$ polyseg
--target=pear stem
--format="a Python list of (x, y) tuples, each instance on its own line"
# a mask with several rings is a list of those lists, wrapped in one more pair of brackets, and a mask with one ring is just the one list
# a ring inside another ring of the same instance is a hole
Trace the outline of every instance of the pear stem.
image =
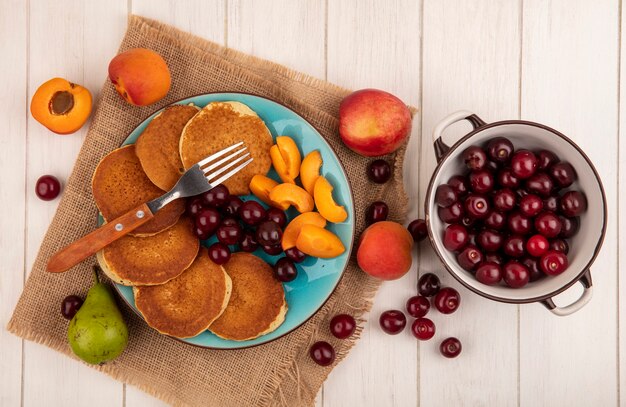
[(99, 267), (94, 265), (93, 268), (94, 275), (95, 279), (95, 283), (94, 285), (99, 283), (100, 282), (99, 280), (98, 271)]

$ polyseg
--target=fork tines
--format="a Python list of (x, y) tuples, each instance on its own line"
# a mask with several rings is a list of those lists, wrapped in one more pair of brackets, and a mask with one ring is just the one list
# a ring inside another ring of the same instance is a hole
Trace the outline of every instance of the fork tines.
[(217, 152), (202, 160), (197, 163), (210, 184), (215, 186), (220, 184), (238, 172), (253, 161), (253, 158), (243, 161), (251, 155), (242, 141)]

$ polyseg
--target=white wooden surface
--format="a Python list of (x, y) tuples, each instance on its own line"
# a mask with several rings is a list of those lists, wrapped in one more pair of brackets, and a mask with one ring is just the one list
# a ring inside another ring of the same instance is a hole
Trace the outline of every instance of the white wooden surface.
[[(430, 137), (434, 125), (447, 114), (460, 108), (472, 110), (488, 122), (512, 117), (534, 120), (556, 127), (580, 144), (596, 165), (606, 188), (610, 221), (604, 247), (592, 270), (596, 296), (585, 309), (567, 318), (556, 318), (539, 305), (511, 306), (487, 301), (460, 288), (443, 270), (426, 242), (417, 247), (413, 270), (401, 280), (382, 285), (363, 336), (345, 361), (332, 372), (317, 398), (317, 406), (626, 406), (619, 393), (626, 385), (626, 316), (625, 302), (618, 299), (626, 290), (626, 279), (619, 279), (620, 254), (626, 247), (619, 234), (626, 222), (620, 215), (620, 190), (626, 189), (626, 147), (619, 141), (626, 115), (620, 101), (626, 99), (624, 48), (621, 27), (626, 15), (619, 0), (341, 0), (271, 1), (231, 0), (155, 1), (151, 0), (45, 1), (0, 0), (0, 122), (4, 124), (0, 147), (0, 325), (5, 327), (57, 203), (39, 201), (33, 193), (35, 179), (47, 172), (66, 180), (85, 133), (62, 137), (50, 133), (31, 118), (27, 108), (35, 88), (49, 77), (60, 76), (85, 84), (95, 95), (104, 81), (107, 67), (124, 32), (128, 11), (158, 19), (217, 42), (257, 55), (351, 88), (376, 87), (392, 91), (408, 103), (419, 106), (404, 173), (411, 202), (411, 217), (421, 215), (425, 189), (435, 163)], [(40, 346), (17, 338), (0, 329), (0, 406), (159, 406), (163, 403)], [(414, 292), (418, 273), (436, 271), (446, 283), (459, 289), (463, 297), (461, 309), (451, 316), (434, 315), (438, 333), (433, 341), (418, 344), (407, 331), (396, 337), (385, 336), (378, 327), (377, 316), (385, 309), (400, 308)], [(459, 336), (465, 348), (457, 360), (446, 360), (437, 353), (438, 342), (446, 336)], [(560, 304), (571, 300), (580, 292), (574, 288), (556, 299)], [(468, 129), (461, 124), (448, 133), (454, 138)]]

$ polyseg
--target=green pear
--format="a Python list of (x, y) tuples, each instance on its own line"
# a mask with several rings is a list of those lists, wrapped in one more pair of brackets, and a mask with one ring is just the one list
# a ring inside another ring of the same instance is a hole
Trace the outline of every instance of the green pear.
[(110, 288), (105, 284), (99, 281), (96, 268), (94, 269), (95, 277), (95, 284), (91, 287), (83, 304), (70, 322), (68, 329), (68, 341), (74, 353), (85, 362), (93, 364), (100, 364), (113, 359), (120, 355), (126, 347), (128, 342), (128, 329), (118, 308)]

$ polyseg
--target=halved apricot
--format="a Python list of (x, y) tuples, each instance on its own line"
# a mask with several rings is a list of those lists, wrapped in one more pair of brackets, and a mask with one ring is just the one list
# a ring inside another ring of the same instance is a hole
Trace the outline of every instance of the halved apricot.
[(286, 183), (275, 186), (270, 192), (269, 197), (273, 204), (275, 204), (282, 208), (286, 205), (288, 207), (292, 205), (301, 213), (312, 211), (314, 208), (314, 201), (311, 195), (302, 188), (294, 184)]
[(317, 209), (323, 217), (332, 222), (337, 223), (345, 221), (348, 215), (344, 207), (340, 205), (336, 204), (332, 196), (333, 187), (324, 176), (319, 176), (315, 182), (314, 191), (314, 198)]
[[(272, 179), (263, 175), (258, 174), (254, 175), (250, 182), (249, 187), (252, 193), (258, 198), (265, 203), (269, 205), (273, 206), (275, 205), (271, 200), (269, 196), (271, 190), (279, 184)], [(279, 208), (283, 209), (287, 209), (288, 206)]]
[(299, 250), (308, 255), (321, 258), (330, 258), (337, 257), (345, 251), (345, 248), (340, 239), (333, 233), (321, 227), (310, 224), (306, 224), (301, 229), (296, 242), (296, 246)]
[(89, 91), (85, 88), (61, 78), (53, 78), (40, 86), (36, 91), (32, 98), (30, 108), (33, 118), (50, 130), (59, 134), (68, 134), (73, 133), (80, 129), (87, 120), (91, 112), (92, 106), (92, 97)]
[(326, 226), (326, 221), (318, 212), (307, 212), (301, 214), (288, 223), (283, 233), (282, 244), (283, 251), (295, 246), (298, 237), (303, 226), (309, 224), (315, 225), (322, 228)]
[(322, 164), (322, 160), (320, 152), (317, 150), (315, 150), (306, 155), (302, 162), (300, 170), (300, 176), (301, 182), (304, 188), (309, 194), (314, 195), (314, 190), (315, 182), (319, 176), (319, 171)]
[(283, 158), (277, 145), (273, 145), (270, 149), (270, 157), (272, 161), (272, 165), (283, 182), (293, 184), (295, 184), (295, 178), (290, 176), (289, 174), (287, 165)]

